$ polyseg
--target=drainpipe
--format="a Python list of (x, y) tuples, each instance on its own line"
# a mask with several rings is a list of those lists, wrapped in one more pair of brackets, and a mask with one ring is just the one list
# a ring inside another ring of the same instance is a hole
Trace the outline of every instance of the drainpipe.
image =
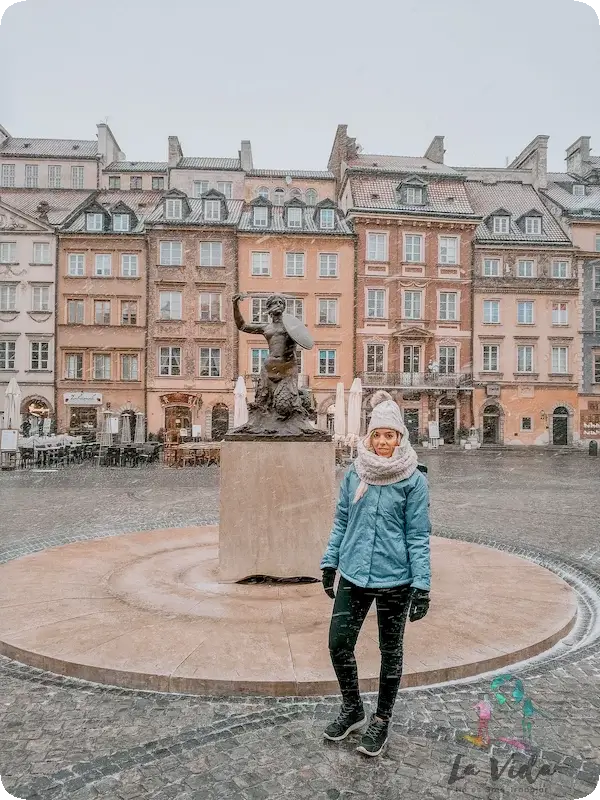
[(54, 366), (53, 387), (55, 416), (57, 431), (58, 433), (58, 388), (59, 370), (58, 335), (58, 316), (59, 312), (58, 291), (59, 248), (59, 238), (58, 229), (54, 228), (54, 234), (56, 239), (55, 246), (54, 288), (55, 297), (54, 302)]
[(150, 252), (148, 231), (144, 230), (144, 237), (145, 261), (145, 287), (146, 291), (145, 306), (144, 355), (143, 387), (144, 405), (144, 411), (146, 427), (146, 439), (149, 433), (148, 400), (148, 384), (149, 354), (150, 337), (149, 336), (149, 296), (150, 274)]

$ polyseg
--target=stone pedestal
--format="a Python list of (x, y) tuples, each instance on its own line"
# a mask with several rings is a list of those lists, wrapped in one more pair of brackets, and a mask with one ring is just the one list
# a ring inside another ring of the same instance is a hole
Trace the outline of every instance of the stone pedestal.
[(335, 446), (333, 442), (251, 440), (247, 441), (223, 441), (221, 449), (220, 516), (219, 535), (219, 582), (231, 583), (253, 575), (263, 575), (280, 578), (307, 577), (321, 578), (320, 562), (326, 548), (334, 517), (337, 492), (335, 477)]

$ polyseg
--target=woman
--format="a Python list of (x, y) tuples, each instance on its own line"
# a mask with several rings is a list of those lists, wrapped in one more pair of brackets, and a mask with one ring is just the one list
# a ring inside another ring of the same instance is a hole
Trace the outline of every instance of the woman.
[[(379, 755), (388, 739), (389, 725), (402, 674), (402, 644), (407, 613), (411, 622), (420, 619), (428, 612), (430, 581), (430, 540), (429, 496), (427, 480), (418, 468), (417, 455), (412, 447), (398, 406), (387, 392), (376, 392), (372, 402), (373, 411), (366, 438), (358, 443), (358, 456), (344, 476), (330, 539), (321, 563), (324, 589), (335, 600), (329, 634), (330, 655), (340, 686), (343, 701), (341, 713), (323, 734), (328, 740), (341, 741), (352, 731), (362, 727), (366, 719), (360, 695), (354, 650), (361, 627), (374, 598), (376, 602), (381, 658), (378, 704), (357, 750), (369, 756)], [(333, 590), (336, 568), (341, 573), (336, 595)]]

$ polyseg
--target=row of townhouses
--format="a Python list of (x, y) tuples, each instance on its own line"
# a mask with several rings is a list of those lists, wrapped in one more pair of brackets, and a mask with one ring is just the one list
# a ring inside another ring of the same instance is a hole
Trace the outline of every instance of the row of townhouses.
[(299, 352), (301, 384), (312, 391), (321, 428), (331, 424), (337, 383), (348, 389), (357, 375), (364, 386), (364, 424), (368, 421), (370, 396), (381, 387), (391, 392), (399, 404), (414, 442), (428, 436), (428, 422), (438, 422), (443, 440), (455, 443), (464, 430), (476, 426), (484, 444), (569, 445), (600, 437), (600, 158), (591, 157), (590, 137), (582, 137), (567, 150), (565, 173), (550, 173), (547, 167), (548, 137), (539, 136), (506, 168), (451, 167), (445, 163), (444, 138), (436, 136), (422, 157), (365, 154), (344, 125), (338, 125), (326, 171), (254, 169), (250, 141), (242, 141), (237, 158), (185, 157), (178, 137), (169, 137), (167, 162), (128, 162), (107, 125), (99, 125), (95, 142), (14, 138), (0, 125), (0, 402), (13, 375), (21, 386), (23, 417), (50, 416), (59, 430), (80, 433), (97, 431), (104, 410), (147, 417), (148, 433), (200, 425), (204, 438), (221, 438), (232, 422), (235, 380), (245, 375), (250, 400), (266, 351), (263, 337), (238, 332), (233, 319), (232, 295), (243, 292), (242, 312), (248, 321), (266, 321), (266, 298), (275, 291), (286, 295), (289, 312), (305, 322), (315, 339), (314, 350)]

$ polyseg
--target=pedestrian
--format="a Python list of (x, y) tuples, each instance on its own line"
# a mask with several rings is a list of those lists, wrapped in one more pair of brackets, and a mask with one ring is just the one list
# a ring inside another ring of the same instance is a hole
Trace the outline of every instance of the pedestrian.
[[(323, 585), (328, 596), (335, 600), (329, 632), (329, 651), (342, 694), (342, 709), (337, 718), (324, 731), (325, 739), (340, 741), (353, 731), (363, 727), (366, 719), (360, 694), (354, 649), (362, 625), (374, 598), (376, 602), (381, 658), (378, 705), (356, 750), (370, 756), (379, 756), (388, 739), (390, 722), (402, 674), (404, 631), (407, 615), (412, 622), (424, 617), (429, 607), (430, 573), (430, 540), (429, 495), (427, 479), (421, 471), (398, 405), (387, 392), (381, 391), (373, 396), (371, 417), (366, 437), (358, 442), (357, 457), (344, 476), (328, 545), (320, 565), (323, 572)], [(340, 573), (337, 592), (333, 588), (337, 569)]]

